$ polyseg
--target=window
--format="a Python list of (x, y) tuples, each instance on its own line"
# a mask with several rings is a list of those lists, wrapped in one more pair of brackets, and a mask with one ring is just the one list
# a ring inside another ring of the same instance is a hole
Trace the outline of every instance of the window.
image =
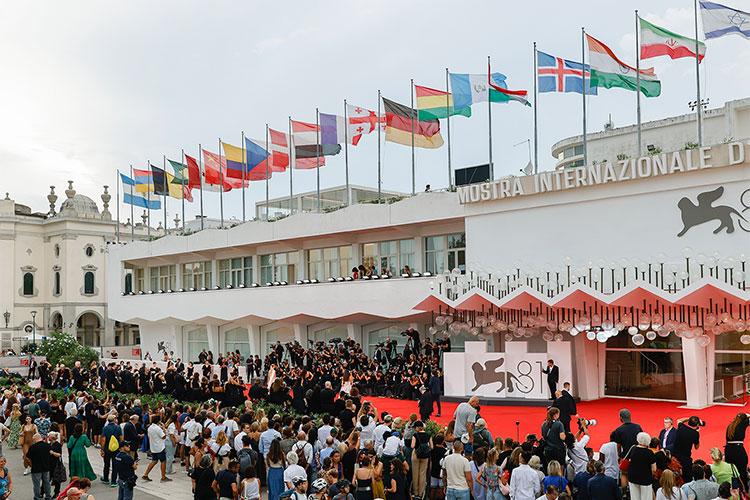
[(95, 277), (94, 272), (90, 271), (84, 272), (84, 295), (93, 295), (95, 292)]
[(334, 326), (336, 327), (331, 327), (320, 330), (314, 331), (308, 333), (308, 340), (315, 342), (325, 342), (327, 343), (331, 340), (335, 338), (342, 339), (346, 339), (348, 334), (346, 326)]
[(94, 250), (93, 246), (89, 245), (87, 245), (84, 250), (86, 256), (88, 257), (92, 257), (94, 254)]
[(32, 272), (27, 272), (23, 274), (23, 296), (34, 296), (34, 276)]
[(750, 345), (742, 344), (740, 338), (749, 332), (738, 332), (726, 332), (715, 336), (714, 388), (713, 401), (725, 401), (733, 399), (743, 393), (745, 378), (750, 371)]
[(410, 239), (396, 240), (375, 243), (362, 244), (362, 264), (369, 269), (373, 267), (381, 274), (388, 274), (393, 276), (397, 276), (404, 272), (405, 266), (409, 266), (410, 271), (414, 271), (414, 240)]
[(308, 279), (326, 279), (330, 277), (348, 276), (352, 267), (351, 254), (351, 246), (342, 246), (340, 247), (334, 247), (310, 250), (308, 252)]
[(54, 255), (56, 258), (59, 257), (60, 253), (60, 248), (59, 244), (55, 244), (54, 247)]
[(56, 296), (61, 294), (61, 276), (59, 271), (55, 271), (53, 277), (53, 295), (57, 295)]
[(128, 273), (125, 277), (125, 293), (131, 293), (133, 290), (133, 277), (132, 273)]
[(137, 292), (144, 291), (145, 283), (145, 277), (144, 279), (145, 270), (142, 268), (137, 268), (134, 270), (135, 280), (135, 287), (134, 291)]
[(218, 260), (219, 286), (224, 287), (229, 285), (236, 287), (242, 284), (248, 284), (252, 283), (252, 257), (241, 257), (237, 258)]
[(202, 262), (198, 262), (183, 264), (182, 269), (183, 287), (187, 289), (192, 288), (199, 290), (202, 288), (210, 288), (212, 285), (211, 261), (204, 261)]
[(439, 236), (430, 236), (425, 238), (425, 270), (436, 274), (456, 268), (460, 269), (463, 274), (465, 271), (465, 233), (456, 233), (454, 234)]
[(296, 267), (298, 263), (298, 252), (288, 252), (265, 255), (261, 255), (261, 282), (265, 283), (277, 281), (282, 281), (291, 282), (296, 280)]
[(401, 352), (405, 344), (406, 339), (407, 338), (399, 334), (406, 329), (396, 325), (392, 325), (383, 328), (370, 331), (368, 335), (368, 342), (369, 354), (371, 357), (375, 355), (375, 351), (378, 345), (383, 343), (387, 340), (396, 341), (397, 345), (396, 351)]
[(176, 265), (166, 265), (164, 266), (160, 266), (150, 267), (149, 271), (150, 273), (150, 289), (154, 291), (161, 290), (165, 291), (168, 290), (174, 290), (176, 286)]
[(583, 145), (579, 145), (567, 148), (563, 151), (563, 158), (569, 158), (575, 156), (583, 155)]
[(239, 351), (243, 359), (247, 359), (250, 354), (250, 343), (247, 329), (240, 327), (236, 327), (225, 332), (225, 352), (232, 352)]
[(197, 362), (199, 354), (203, 349), (208, 350), (209, 346), (208, 341), (207, 331), (206, 327), (191, 327), (191, 330), (186, 327), (187, 333), (187, 350), (187, 356), (186, 357), (188, 361)]

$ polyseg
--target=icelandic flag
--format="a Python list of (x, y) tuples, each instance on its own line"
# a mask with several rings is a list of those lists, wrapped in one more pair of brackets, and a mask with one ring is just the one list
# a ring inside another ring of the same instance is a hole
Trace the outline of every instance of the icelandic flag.
[(590, 66), (550, 55), (541, 51), (537, 51), (537, 64), (538, 92), (570, 92), (583, 94), (583, 72), (585, 69), (586, 81), (586, 94), (591, 95), (597, 95), (597, 86), (590, 86)]
[(745, 38), (750, 38), (750, 13), (739, 10), (720, 4), (708, 1), (701, 0), (700, 3), (704, 31), (706, 40), (732, 34), (736, 34)]

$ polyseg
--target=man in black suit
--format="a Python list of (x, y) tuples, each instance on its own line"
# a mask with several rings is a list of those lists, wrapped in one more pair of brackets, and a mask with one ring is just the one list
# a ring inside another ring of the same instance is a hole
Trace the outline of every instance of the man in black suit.
[(547, 363), (547, 368), (542, 370), (543, 374), (547, 374), (547, 381), (550, 392), (550, 399), (553, 400), (555, 399), (555, 393), (557, 390), (557, 384), (559, 380), (559, 368), (554, 364), (554, 360), (549, 359)]
[(673, 452), (674, 445), (677, 433), (673, 425), (673, 421), (671, 417), (664, 417), (664, 429), (661, 430), (659, 434), (659, 439), (661, 447), (670, 451)]
[(570, 393), (570, 383), (565, 381), (563, 390), (556, 392), (556, 397), (551, 406), (558, 408), (560, 411), (559, 421), (563, 424), (566, 432), (570, 432), (571, 417), (577, 414), (577, 410), (575, 400)]

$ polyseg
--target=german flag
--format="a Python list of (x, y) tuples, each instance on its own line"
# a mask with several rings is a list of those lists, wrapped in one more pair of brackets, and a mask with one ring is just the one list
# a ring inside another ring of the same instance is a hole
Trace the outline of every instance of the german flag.
[(384, 106), (386, 122), (385, 133), (385, 140), (408, 146), (412, 146), (412, 130), (414, 146), (420, 148), (435, 149), (441, 147), (444, 143), (440, 131), (440, 125), (438, 119), (419, 119), (417, 110), (382, 97)]

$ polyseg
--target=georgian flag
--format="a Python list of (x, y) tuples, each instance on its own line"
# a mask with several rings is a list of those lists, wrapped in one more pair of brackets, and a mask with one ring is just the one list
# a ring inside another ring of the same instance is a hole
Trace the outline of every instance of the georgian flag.
[(379, 121), (376, 112), (359, 106), (347, 104), (348, 137), (352, 145), (357, 145), (362, 136), (376, 131), (378, 122), (381, 122), (381, 127), (385, 127), (385, 118), (382, 114)]

